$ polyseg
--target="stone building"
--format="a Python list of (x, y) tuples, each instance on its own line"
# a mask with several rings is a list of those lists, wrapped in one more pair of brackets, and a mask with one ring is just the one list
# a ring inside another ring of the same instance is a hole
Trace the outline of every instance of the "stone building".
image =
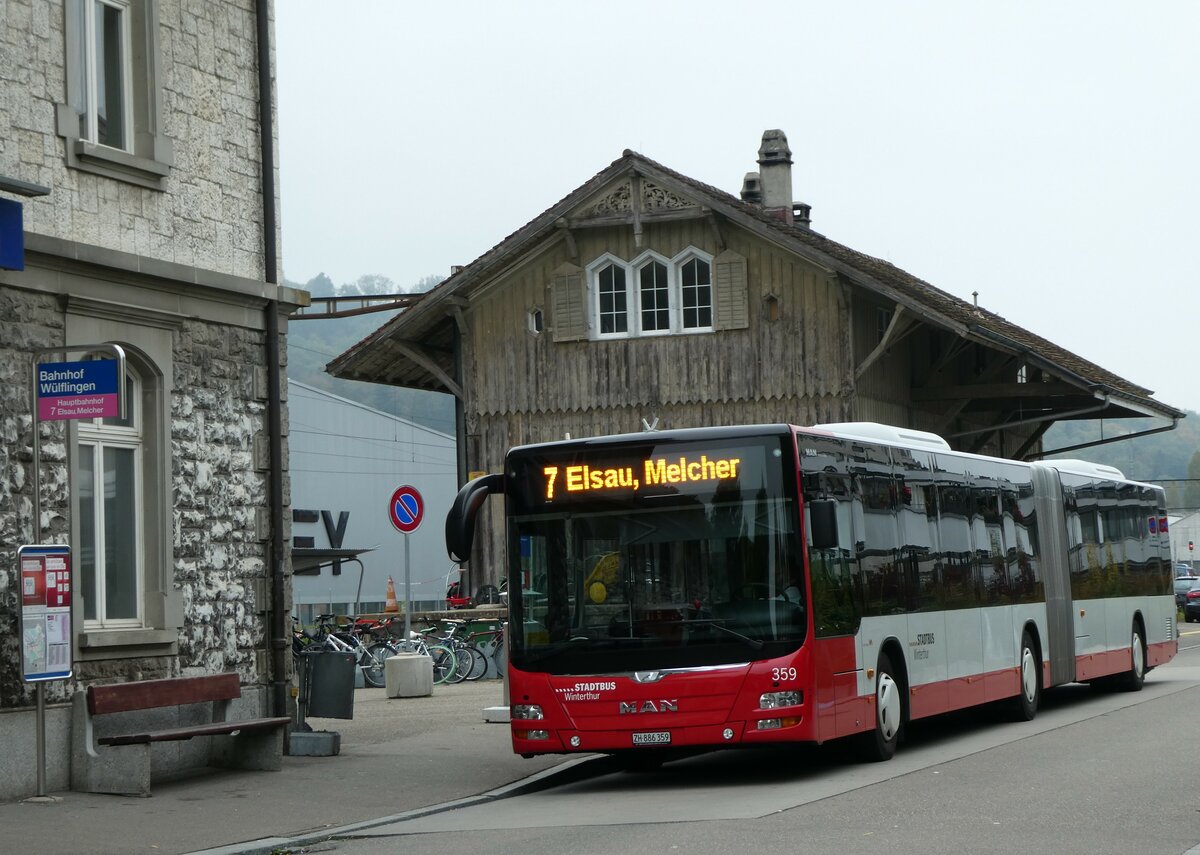
[[(964, 301), (893, 265), (840, 243), (815, 230), (810, 205), (793, 201), (793, 154), (782, 131), (770, 130), (762, 136), (757, 171), (744, 175), (740, 199), (630, 150), (328, 365), (337, 377), (449, 392), (458, 398), (460, 473), (500, 470), (507, 448), (531, 442), (665, 428), (764, 423), (880, 422), (941, 434), (955, 449), (1021, 459), (1045, 454), (1042, 435), (1058, 419), (1156, 417), (1169, 429), (1184, 413), (1153, 398), (1152, 393), (971, 302)], [(477, 584), (501, 572), (500, 502), (489, 503), (470, 568)]]
[[(234, 671), (240, 675), (245, 699), (265, 713), (285, 706), (290, 656), (272, 651), (272, 636), (282, 637), (290, 591), (287, 549), (286, 417), (282, 366), (288, 314), (308, 296), (273, 283), (280, 282), (272, 75), (269, 37), (271, 4), (237, 0), (198, 3), (181, 0), (7, 0), (0, 42), (0, 198), (21, 205), (23, 253), (0, 272), (0, 708), (0, 799), (34, 794), (34, 687), (22, 679), (15, 552), (21, 544), (58, 542), (73, 547), (75, 594), (72, 612), (74, 678), (45, 684), (49, 790), (70, 785), (70, 696), (92, 682)], [(123, 346), (128, 358), (127, 417), (40, 423), (40, 520), (33, 520), (33, 362), (77, 360), (85, 354), (53, 349), (112, 342)]]

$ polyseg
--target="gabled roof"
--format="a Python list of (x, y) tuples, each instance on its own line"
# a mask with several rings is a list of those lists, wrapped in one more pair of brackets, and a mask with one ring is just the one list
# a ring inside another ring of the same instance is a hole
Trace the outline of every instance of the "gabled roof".
[(681, 174), (628, 149), (623, 156), (423, 296), (419, 301), (329, 363), (325, 369), (337, 377), (459, 393), (453, 379), (454, 316), (474, 289), (490, 281), (526, 253), (562, 231), (559, 223), (625, 175), (636, 173), (743, 228), (906, 308), (925, 322), (1022, 357), (1030, 363), (1117, 406), (1109, 415), (1139, 415), (1178, 419), (1185, 413), (1151, 398), (1152, 391), (1124, 379), (1034, 333), (937, 288), (891, 264), (849, 248), (803, 226), (790, 224), (724, 191)]

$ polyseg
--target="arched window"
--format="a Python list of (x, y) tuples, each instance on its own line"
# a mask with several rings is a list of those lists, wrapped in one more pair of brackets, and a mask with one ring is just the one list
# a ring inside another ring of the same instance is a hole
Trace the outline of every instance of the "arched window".
[(597, 284), (599, 331), (601, 335), (623, 335), (628, 333), (628, 307), (625, 268), (612, 263), (599, 268), (597, 275)]
[(646, 333), (671, 331), (670, 288), (667, 265), (653, 259), (638, 270), (639, 282), (639, 300), (641, 315), (641, 330)]
[(708, 260), (693, 256), (680, 265), (681, 281), (682, 328), (686, 330), (708, 330), (713, 328), (713, 310), (711, 265)]

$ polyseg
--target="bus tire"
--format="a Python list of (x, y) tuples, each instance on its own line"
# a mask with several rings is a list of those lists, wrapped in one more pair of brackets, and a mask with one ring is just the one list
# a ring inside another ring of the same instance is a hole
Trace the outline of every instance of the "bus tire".
[(904, 683), (893, 666), (887, 653), (881, 653), (877, 665), (874, 709), (875, 725), (871, 732), (863, 735), (861, 745), (863, 758), (870, 762), (880, 762), (888, 760), (894, 756), (901, 734), (904, 718)]
[(1022, 636), (1018, 670), (1019, 682), (1019, 692), (1013, 705), (1014, 717), (1019, 721), (1030, 721), (1034, 719), (1039, 708), (1041, 691), (1041, 662), (1029, 631), (1025, 630)]
[(1140, 691), (1144, 684), (1146, 669), (1146, 652), (1140, 624), (1135, 618), (1132, 626), (1131, 635), (1131, 669), (1118, 677), (1118, 687), (1125, 691)]

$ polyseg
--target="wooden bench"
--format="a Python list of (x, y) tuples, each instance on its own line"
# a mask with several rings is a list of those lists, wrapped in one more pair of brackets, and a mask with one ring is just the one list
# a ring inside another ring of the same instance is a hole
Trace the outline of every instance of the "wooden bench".
[[(152, 756), (160, 758), (172, 772), (202, 766), (279, 771), (288, 717), (247, 718), (231, 716), (233, 702), (241, 697), (240, 679), (235, 672), (205, 676), (164, 679), (95, 686), (75, 695), (73, 702), (72, 788), (79, 791), (150, 795)], [(152, 744), (185, 742), (196, 737), (211, 737), (166, 757), (162, 748), (152, 751)]]

